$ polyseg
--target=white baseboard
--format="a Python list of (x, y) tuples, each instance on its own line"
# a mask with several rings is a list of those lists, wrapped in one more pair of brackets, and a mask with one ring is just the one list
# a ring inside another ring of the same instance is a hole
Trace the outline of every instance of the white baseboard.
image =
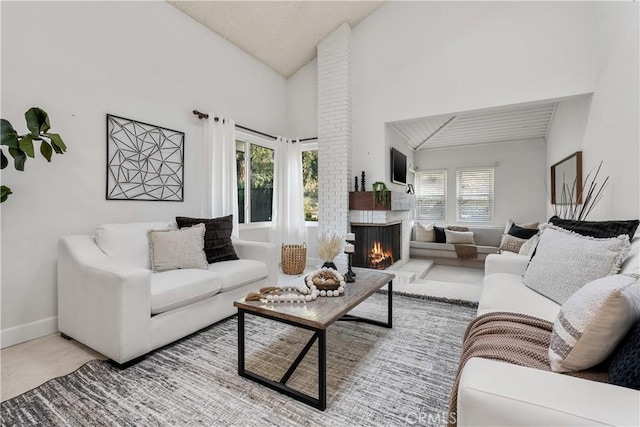
[(0, 333), (0, 348), (5, 348), (41, 337), (52, 334), (58, 331), (58, 320), (57, 316), (54, 316), (26, 324), (1, 330)]

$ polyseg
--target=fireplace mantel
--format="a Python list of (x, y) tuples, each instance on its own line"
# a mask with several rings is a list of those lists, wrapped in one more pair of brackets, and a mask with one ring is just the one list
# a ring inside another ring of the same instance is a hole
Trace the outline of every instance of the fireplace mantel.
[(407, 211), (415, 208), (415, 195), (401, 192), (390, 191), (387, 196), (388, 200), (387, 204), (383, 205), (378, 202), (374, 208), (373, 203), (373, 191), (359, 191), (357, 192), (349, 192), (349, 209), (353, 211)]

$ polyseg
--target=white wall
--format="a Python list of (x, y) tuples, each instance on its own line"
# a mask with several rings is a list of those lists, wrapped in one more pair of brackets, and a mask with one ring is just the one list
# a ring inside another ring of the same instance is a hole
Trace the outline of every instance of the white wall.
[[(388, 125), (384, 127), (386, 132), (385, 143), (386, 147), (385, 154), (385, 178), (384, 182), (388, 183), (388, 187), (392, 191), (406, 192), (407, 186), (393, 183), (391, 181), (391, 148), (394, 148), (407, 156), (407, 183), (412, 183), (413, 174), (409, 171), (414, 169), (415, 165), (414, 152), (409, 146), (405, 138), (397, 132), (394, 128)], [(373, 183), (373, 180), (369, 185)]]
[[(2, 207), (2, 346), (57, 330), (56, 269), (57, 240), (62, 235), (91, 233), (99, 223), (158, 220), (169, 220), (177, 215), (199, 215), (201, 194), (200, 155), (203, 126), (190, 112), (194, 109), (233, 117), (237, 123), (273, 134), (283, 134), (286, 130), (286, 79), (224, 40), (165, 2), (2, 2), (2, 117), (11, 121), (19, 131), (26, 131), (23, 115), (30, 106), (40, 106), (50, 114), (53, 131), (61, 133), (69, 150), (48, 164), (42, 159), (28, 159), (25, 172), (17, 172), (10, 167), (2, 171), (2, 181), (16, 193)], [(105, 201), (106, 112), (185, 132), (185, 199), (183, 203), (161, 202)]]
[(608, 3), (596, 2), (596, 34), (595, 71), (596, 83), (583, 142), (583, 154), (584, 170), (588, 171), (596, 167), (602, 160), (604, 176), (610, 175), (611, 185), (601, 203), (591, 215), (589, 219), (637, 219), (640, 215), (640, 186), (639, 182), (640, 140), (639, 119), (640, 115), (639, 98), (640, 91), (639, 24), (639, 13), (640, 7), (639, 3), (623, 2)]
[(427, 150), (416, 153), (416, 163), (417, 171), (433, 169), (447, 169), (447, 224), (456, 224), (456, 169), (471, 167), (495, 167), (494, 182), (494, 221), (492, 225), (503, 226), (509, 218), (517, 222), (546, 221), (545, 177), (546, 165), (546, 142), (542, 139), (524, 141), (499, 143), (477, 146)]
[[(548, 134), (546, 176), (547, 187), (550, 191), (551, 186), (550, 179), (550, 167), (559, 161), (576, 152), (581, 150), (590, 109), (592, 96), (588, 95), (565, 100), (558, 103), (550, 129)], [(547, 216), (553, 216), (553, 209), (548, 198), (546, 202), (547, 210)]]
[(317, 59), (313, 59), (293, 75), (287, 81), (287, 124), (288, 130), (287, 135), (292, 138), (307, 138), (317, 136)]
[(591, 92), (593, 84), (594, 6), (587, 2), (388, 2), (353, 29), (352, 56), (353, 108), (354, 171), (366, 170), (370, 182), (389, 180), (385, 172), (386, 152), (384, 123), (394, 121), (560, 97)]
[(590, 220), (621, 219), (637, 219), (640, 215), (639, 163), (640, 159), (639, 142), (640, 138), (639, 121), (640, 111), (638, 95), (640, 89), (638, 81), (640, 73), (639, 64), (639, 4), (629, 2), (595, 2), (595, 50), (593, 67), (595, 72), (595, 84), (591, 100), (577, 100), (564, 104), (565, 116), (557, 115), (548, 139), (548, 167), (567, 155), (579, 150), (583, 151), (583, 174), (593, 170), (603, 161), (599, 182), (609, 175), (610, 184), (598, 207), (588, 216)]

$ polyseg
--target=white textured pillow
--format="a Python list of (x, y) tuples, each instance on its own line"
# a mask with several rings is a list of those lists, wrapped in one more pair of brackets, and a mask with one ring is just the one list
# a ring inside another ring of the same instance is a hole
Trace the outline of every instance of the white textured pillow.
[(636, 277), (621, 275), (612, 275), (589, 283), (576, 292), (563, 305), (554, 324), (549, 351), (551, 369), (556, 372), (569, 372), (583, 370), (599, 364), (607, 358), (640, 315), (640, 284)]
[(535, 255), (531, 260), (524, 275), (524, 284), (530, 288), (560, 304), (565, 303), (572, 294), (586, 284), (594, 280), (617, 273), (630, 245), (628, 235), (622, 235), (615, 238), (600, 239), (585, 236), (548, 224), (542, 224), (541, 229), (541, 234)]
[(539, 235), (535, 235), (522, 244), (518, 253), (519, 255), (523, 255), (531, 257), (535, 251), (540, 238), (540, 236)]
[(169, 222), (145, 222), (143, 223), (116, 223), (100, 225), (97, 229), (95, 238), (97, 246), (114, 261), (143, 268), (150, 269), (149, 246), (147, 235), (150, 230), (165, 230), (177, 227)]
[(423, 225), (419, 222), (416, 221), (415, 225), (416, 237), (416, 241), (421, 242), (435, 242), (435, 236), (434, 223), (426, 224), (428, 225)]
[(197, 225), (177, 230), (169, 230), (149, 231), (148, 236), (148, 242), (150, 250), (152, 271), (157, 272), (179, 269), (208, 269), (208, 265), (204, 249), (205, 224), (199, 224)]
[(451, 244), (474, 244), (475, 246), (475, 241), (473, 236), (473, 232), (469, 231), (466, 232), (456, 231), (445, 229), (446, 243)]

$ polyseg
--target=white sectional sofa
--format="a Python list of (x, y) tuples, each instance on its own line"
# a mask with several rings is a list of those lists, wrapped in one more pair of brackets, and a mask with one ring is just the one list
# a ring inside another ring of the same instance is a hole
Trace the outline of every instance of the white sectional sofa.
[(174, 228), (176, 223), (156, 222), (152, 223), (111, 224), (107, 235), (102, 234), (101, 247), (94, 236), (80, 235), (61, 237), (59, 244), (58, 273), (58, 328), (61, 333), (82, 343), (108, 357), (119, 364), (123, 364), (236, 313), (233, 302), (269, 283), (277, 283), (277, 247), (273, 244), (233, 240), (234, 249), (240, 259), (209, 264), (209, 270), (191, 269), (176, 270), (154, 273), (150, 270), (147, 234), (148, 230)]
[[(617, 386), (482, 358), (471, 358), (463, 368), (458, 391), (458, 426), (552, 426), (583, 425), (640, 426), (640, 391)], [(522, 313), (554, 322), (561, 306), (525, 286), (522, 279), (530, 257), (515, 255), (489, 255), (486, 259), (484, 285), (477, 314), (501, 311)], [(640, 239), (636, 234), (633, 241), (632, 256), (624, 263), (622, 273), (638, 273), (638, 247)]]

